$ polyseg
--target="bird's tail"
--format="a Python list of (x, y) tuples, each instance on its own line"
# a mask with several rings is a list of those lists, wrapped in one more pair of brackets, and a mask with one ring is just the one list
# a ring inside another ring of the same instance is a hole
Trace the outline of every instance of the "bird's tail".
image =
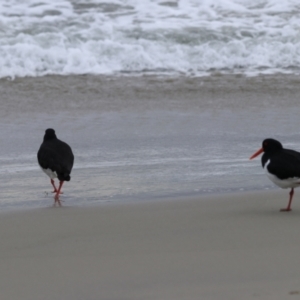
[(70, 174), (66, 173), (62, 174), (58, 174), (58, 179), (61, 181), (70, 181), (71, 177)]
[(63, 180), (67, 181), (70, 181), (71, 177), (69, 174), (64, 174), (64, 178), (66, 178)]

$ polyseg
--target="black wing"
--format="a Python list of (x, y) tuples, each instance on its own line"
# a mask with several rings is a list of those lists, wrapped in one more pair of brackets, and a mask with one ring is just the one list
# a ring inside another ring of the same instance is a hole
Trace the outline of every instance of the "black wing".
[(74, 156), (72, 150), (70, 146), (64, 142), (57, 139), (49, 141), (43, 142), (38, 152), (37, 156), (39, 164), (42, 168), (47, 169), (51, 169), (54, 173), (54, 171), (58, 174), (58, 178), (68, 176), (71, 172), (73, 166), (74, 160)]
[(300, 153), (296, 151), (287, 149), (283, 149), (283, 150), (273, 155), (270, 159), (271, 160), (267, 167), (268, 171), (272, 174), (276, 175), (279, 179), (284, 179), (298, 177), (300, 178)]

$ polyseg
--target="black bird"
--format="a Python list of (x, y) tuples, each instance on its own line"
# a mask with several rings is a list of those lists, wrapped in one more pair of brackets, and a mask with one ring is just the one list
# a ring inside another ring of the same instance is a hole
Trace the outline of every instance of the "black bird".
[(284, 149), (282, 145), (279, 141), (270, 138), (264, 140), (262, 144), (262, 148), (260, 149), (251, 156), (250, 159), (254, 158), (263, 152), (264, 152), (261, 160), (262, 166), (270, 180), (278, 186), (282, 188), (291, 188), (289, 201), (287, 207), (280, 211), (291, 211), (291, 205), (295, 188), (300, 186), (300, 153), (296, 151), (288, 149)]
[[(51, 183), (54, 188), (53, 194), (55, 192), (54, 200), (55, 198), (54, 206), (57, 202), (60, 207), (61, 203), (59, 199), (59, 194), (62, 194), (61, 189), (64, 181), (70, 181), (71, 177), (70, 176), (74, 161), (74, 156), (71, 147), (67, 144), (57, 138), (54, 129), (46, 129), (43, 141), (41, 145), (37, 154), (38, 163), (42, 169), (50, 178)], [(58, 178), (59, 182), (59, 186), (60, 187), (56, 188), (54, 178)]]

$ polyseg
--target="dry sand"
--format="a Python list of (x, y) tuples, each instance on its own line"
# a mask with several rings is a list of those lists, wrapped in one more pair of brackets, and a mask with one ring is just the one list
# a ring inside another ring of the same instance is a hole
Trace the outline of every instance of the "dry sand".
[(112, 204), (104, 204), (94, 208), (82, 207), (43, 208), (19, 212), (5, 212), (0, 215), (0, 240), (1, 278), (0, 283), (1, 299), (6, 300), (18, 299), (27, 300), (77, 300), (103, 299), (107, 300), (152, 299), (168, 300), (211, 299), (300, 299), (300, 275), (299, 266), (300, 240), (299, 236), (300, 220), (300, 202), (296, 191), (292, 212), (288, 213), (278, 211), (287, 204), (288, 190), (214, 196), (206, 196), (199, 199), (173, 199), (140, 203)]

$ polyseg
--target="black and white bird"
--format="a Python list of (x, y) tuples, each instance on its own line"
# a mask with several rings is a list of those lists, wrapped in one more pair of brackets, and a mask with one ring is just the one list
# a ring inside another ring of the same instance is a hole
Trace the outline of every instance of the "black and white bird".
[[(60, 206), (62, 205), (58, 196), (62, 193), (61, 190), (64, 181), (70, 181), (71, 177), (70, 176), (74, 161), (74, 156), (71, 147), (67, 144), (57, 138), (54, 129), (46, 129), (44, 137), (43, 142), (40, 147), (37, 154), (38, 163), (42, 169), (50, 178), (51, 183), (54, 188), (53, 194), (55, 193), (54, 200), (54, 206), (56, 203)], [(58, 178), (59, 182), (58, 189), (55, 185), (54, 178)]]
[(280, 211), (291, 211), (291, 205), (295, 188), (300, 186), (300, 153), (296, 151), (288, 149), (284, 149), (282, 145), (279, 141), (270, 138), (264, 140), (262, 144), (262, 148), (260, 149), (251, 156), (250, 159), (254, 158), (263, 152), (264, 152), (261, 161), (263, 167), (269, 179), (278, 186), (282, 188), (291, 188), (289, 200), (287, 207)]

